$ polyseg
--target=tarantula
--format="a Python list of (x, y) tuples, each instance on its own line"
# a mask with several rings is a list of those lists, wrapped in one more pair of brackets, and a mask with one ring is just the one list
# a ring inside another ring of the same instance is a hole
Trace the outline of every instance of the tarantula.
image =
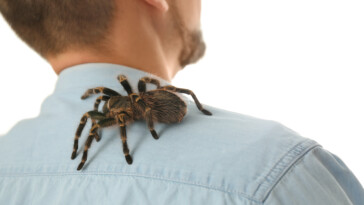
[[(85, 99), (91, 95), (100, 93), (104, 94), (97, 98), (94, 105), (94, 110), (85, 113), (82, 117), (74, 138), (74, 145), (71, 159), (75, 159), (78, 148), (78, 140), (89, 117), (92, 121), (92, 127), (85, 144), (82, 160), (77, 169), (81, 170), (87, 159), (87, 153), (94, 138), (97, 142), (101, 139), (98, 133), (98, 129), (115, 125), (119, 125), (120, 129), (121, 137), (125, 158), (128, 164), (132, 164), (133, 160), (129, 153), (129, 149), (127, 144), (126, 125), (134, 121), (145, 119), (149, 129), (154, 139), (160, 138), (154, 129), (154, 122), (167, 123), (174, 123), (181, 122), (186, 113), (187, 108), (186, 103), (174, 92), (187, 94), (191, 95), (200, 111), (207, 115), (212, 115), (212, 113), (204, 109), (194, 93), (190, 90), (176, 87), (169, 85), (161, 87), (160, 82), (156, 79), (148, 77), (141, 78), (138, 83), (138, 88), (139, 94), (133, 93), (131, 86), (124, 75), (119, 75), (117, 78), (129, 96), (123, 96), (114, 90), (104, 87), (98, 87), (87, 90), (81, 99)], [(146, 83), (154, 84), (158, 89), (146, 91)], [(100, 101), (105, 101), (102, 112), (98, 112)]]

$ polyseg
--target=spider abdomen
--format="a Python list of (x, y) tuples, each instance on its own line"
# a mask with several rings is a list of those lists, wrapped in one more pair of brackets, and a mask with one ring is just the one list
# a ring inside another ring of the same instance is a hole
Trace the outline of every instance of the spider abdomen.
[(166, 123), (170, 123), (181, 122), (186, 113), (187, 109), (186, 103), (177, 95), (171, 92), (163, 90), (154, 90), (143, 93), (140, 96), (145, 103), (151, 110), (153, 121), (157, 122)]

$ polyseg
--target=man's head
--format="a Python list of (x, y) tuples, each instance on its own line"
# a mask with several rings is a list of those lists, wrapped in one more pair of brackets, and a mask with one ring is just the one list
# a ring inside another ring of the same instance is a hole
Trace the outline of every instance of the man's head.
[[(117, 46), (122, 46), (121, 41), (133, 41), (122, 37), (128, 36), (139, 37), (141, 41), (154, 35), (159, 35), (155, 40), (160, 41), (164, 51), (178, 53), (178, 62), (181, 68), (195, 62), (203, 56), (205, 48), (200, 29), (200, 22), (201, 0), (83, 0), (74, 1), (68, 0), (0, 0), (0, 11), (13, 29), (20, 38), (44, 58), (49, 60), (69, 51), (88, 51), (94, 54), (114, 53), (118, 50)], [(129, 31), (138, 31), (135, 27), (145, 27), (132, 35), (123, 35)]]

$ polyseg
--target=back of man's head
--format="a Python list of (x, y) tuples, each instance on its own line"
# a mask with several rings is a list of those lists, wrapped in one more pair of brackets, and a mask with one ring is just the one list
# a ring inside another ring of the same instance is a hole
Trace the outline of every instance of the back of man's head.
[(72, 65), (89, 62), (106, 62), (125, 65), (150, 71), (168, 80), (172, 78), (176, 72), (187, 65), (196, 62), (204, 55), (205, 47), (200, 28), (200, 22), (201, 0), (107, 0), (103, 1), (95, 0), (80, 0), (76, 1), (64, 0), (28, 0), (24, 1), (16, 0), (0, 0), (0, 11), (5, 19), (20, 38), (46, 60), (51, 63), (56, 73), (60, 73), (63, 69)]
[(76, 1), (64, 0), (0, 0), (0, 10), (6, 20), (18, 36), (27, 44), (43, 57), (50, 56), (54, 56), (69, 49), (86, 46), (91, 49), (100, 49), (111, 24), (115, 8), (115, 4), (114, 0), (80, 0)]

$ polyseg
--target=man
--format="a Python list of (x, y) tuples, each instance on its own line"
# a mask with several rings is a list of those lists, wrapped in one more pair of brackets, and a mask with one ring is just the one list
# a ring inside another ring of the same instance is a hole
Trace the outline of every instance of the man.
[[(7, 156), (0, 159), (0, 204), (268, 204), (364, 204), (364, 191), (357, 179), (339, 158), (324, 149), (316, 142), (298, 135), (293, 131), (276, 122), (228, 112), (208, 106), (196, 107), (194, 101), (187, 100), (187, 112), (181, 123), (168, 124), (156, 123), (151, 130), (148, 115), (144, 113), (148, 126), (144, 120), (126, 124), (123, 117), (117, 118), (119, 125), (108, 128), (95, 127), (96, 123), (101, 124), (103, 114), (92, 110), (95, 100), (108, 102), (101, 110), (106, 111), (112, 108), (110, 96), (116, 96), (114, 90), (127, 97), (128, 92), (137, 93), (139, 80), (147, 75), (146, 82), (160, 81), (161, 89), (166, 88), (175, 74), (187, 65), (196, 62), (203, 56), (205, 49), (200, 29), (200, 0), (127, 0), (103, 1), (93, 0), (73, 2), (63, 1), (26, 1), (0, 0), (0, 11), (18, 35), (38, 53), (48, 61), (59, 76), (55, 91), (43, 104), (41, 112), (37, 118), (20, 122), (5, 136), (0, 139), (0, 156)], [(80, 100), (85, 91), (97, 87), (107, 87), (114, 91), (98, 88), (85, 93), (99, 95)], [(138, 95), (130, 94), (133, 103), (138, 103)], [(126, 134), (129, 152), (125, 152)], [(154, 85), (148, 84), (147, 90), (155, 89)], [(125, 80), (124, 74), (131, 86), (130, 90)], [(91, 117), (91, 122), (86, 123), (86, 117)]]

